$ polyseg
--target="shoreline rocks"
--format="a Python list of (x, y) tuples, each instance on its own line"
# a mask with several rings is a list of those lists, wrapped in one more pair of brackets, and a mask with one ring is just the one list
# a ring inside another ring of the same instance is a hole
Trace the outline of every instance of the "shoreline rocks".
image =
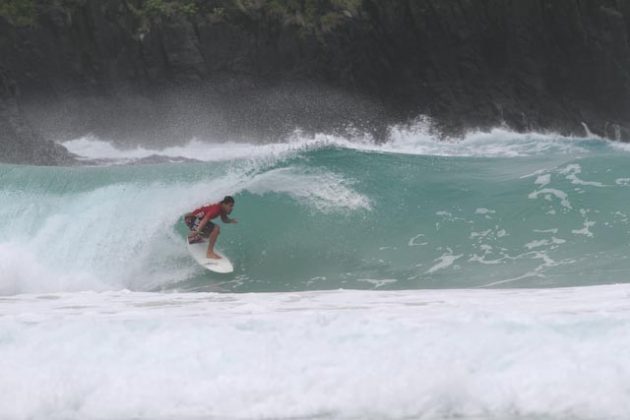
[(553, 1), (497, 0), (459, 2), (438, 0), (340, 0), (288, 2), (266, 2), (170, 0), (85, 0), (64, 8), (39, 0), (33, 16), (21, 17), (21, 21), (0, 16), (0, 57), (20, 92), (18, 109), (15, 97), (3, 94), (0, 123), (13, 128), (11, 137), (22, 136), (26, 125), (33, 128), (26, 137), (33, 138), (38, 131), (50, 139), (70, 138), (89, 133), (124, 143), (160, 144), (187, 140), (194, 136), (222, 139), (274, 139), (299, 127), (307, 131), (361, 130), (382, 141), (390, 124), (404, 123), (420, 115), (429, 115), (442, 135), (455, 136), (466, 130), (504, 125), (518, 131), (539, 130), (584, 135), (584, 123), (593, 133), (615, 140), (630, 140), (630, 3), (590, 0)]

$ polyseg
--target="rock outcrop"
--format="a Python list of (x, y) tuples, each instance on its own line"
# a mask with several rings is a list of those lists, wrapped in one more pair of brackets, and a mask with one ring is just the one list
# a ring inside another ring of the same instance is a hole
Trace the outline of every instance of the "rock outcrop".
[(444, 133), (458, 133), (465, 129), (506, 124), (517, 130), (556, 130), (565, 133), (584, 134), (583, 122), (595, 133), (615, 139), (630, 140), (630, 48), (629, 43), (630, 3), (618, 0), (389, 0), (211, 0), (91, 0), (60, 2), (31, 1), (36, 6), (17, 17), (0, 9), (0, 57), (22, 92), (20, 103), (33, 125), (53, 139), (92, 132), (110, 138), (143, 141), (161, 138), (188, 138), (193, 135), (271, 137), (299, 126), (308, 130), (343, 129), (350, 125), (381, 137), (387, 124), (406, 121), (420, 114), (430, 115)]
[(26, 120), (17, 100), (18, 92), (17, 84), (7, 76), (6, 71), (0, 66), (0, 162), (17, 163), (26, 163), (39, 165), (60, 164), (68, 164), (73, 162), (73, 157), (61, 146), (43, 138), (34, 130)]

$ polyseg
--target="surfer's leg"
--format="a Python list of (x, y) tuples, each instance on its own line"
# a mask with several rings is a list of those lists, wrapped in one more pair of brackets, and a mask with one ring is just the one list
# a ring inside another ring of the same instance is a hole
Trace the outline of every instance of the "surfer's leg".
[(189, 243), (195, 243), (200, 242), (204, 239), (198, 235), (196, 231), (196, 227), (199, 223), (200, 219), (194, 217), (194, 216), (187, 214), (184, 218), (185, 223), (189, 229), (188, 238)]
[(216, 259), (220, 259), (221, 257), (214, 252), (214, 248), (215, 244), (220, 232), (220, 227), (217, 225), (215, 225), (209, 236), (209, 244), (207, 253), (207, 257), (210, 258)]

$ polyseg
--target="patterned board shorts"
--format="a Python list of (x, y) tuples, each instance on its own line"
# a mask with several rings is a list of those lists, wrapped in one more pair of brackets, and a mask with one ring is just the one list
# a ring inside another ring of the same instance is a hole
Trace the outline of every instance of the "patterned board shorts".
[[(196, 230), (202, 219), (191, 215), (192, 216), (185, 216), (184, 221), (185, 223), (191, 231)], [(199, 236), (204, 238), (208, 238), (215, 226), (215, 224), (209, 221), (204, 227), (201, 231)]]

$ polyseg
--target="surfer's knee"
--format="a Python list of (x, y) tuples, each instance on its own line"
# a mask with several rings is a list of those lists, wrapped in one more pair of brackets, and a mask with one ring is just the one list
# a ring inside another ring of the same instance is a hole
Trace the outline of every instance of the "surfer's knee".
[(220, 234), (220, 226), (216, 225), (215, 225), (214, 230), (218, 236), (219, 232)]

